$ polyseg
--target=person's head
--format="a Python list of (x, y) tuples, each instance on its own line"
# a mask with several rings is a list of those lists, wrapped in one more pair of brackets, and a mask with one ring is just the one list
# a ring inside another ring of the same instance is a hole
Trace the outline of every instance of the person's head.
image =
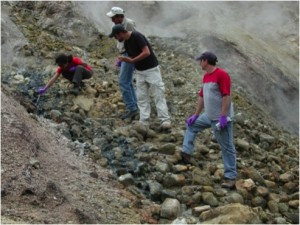
[(196, 57), (196, 61), (198, 61), (203, 70), (207, 69), (207, 67), (215, 66), (218, 61), (218, 60), (215, 54), (211, 52), (205, 51), (207, 52), (202, 53), (200, 56)]
[(116, 39), (120, 42), (121, 42), (128, 39), (128, 32), (124, 27), (124, 26), (120, 24), (116, 24), (118, 25), (113, 26), (111, 34), (109, 36), (110, 38), (115, 37), (115, 39)]
[(116, 24), (120, 24), (122, 23), (124, 19), (124, 15), (125, 11), (122, 8), (118, 7), (112, 7), (110, 13), (109, 11), (106, 15), (111, 18), (112, 22)]
[(63, 68), (67, 66), (68, 64), (72, 62), (73, 58), (73, 56), (71, 55), (60, 54), (56, 57), (55, 61), (57, 65)]

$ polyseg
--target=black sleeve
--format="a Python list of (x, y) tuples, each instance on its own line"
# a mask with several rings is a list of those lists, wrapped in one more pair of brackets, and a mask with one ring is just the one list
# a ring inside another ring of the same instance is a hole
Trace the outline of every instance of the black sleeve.
[(147, 43), (144, 36), (138, 33), (136, 39), (136, 43), (138, 47), (142, 50), (146, 45), (147, 47)]

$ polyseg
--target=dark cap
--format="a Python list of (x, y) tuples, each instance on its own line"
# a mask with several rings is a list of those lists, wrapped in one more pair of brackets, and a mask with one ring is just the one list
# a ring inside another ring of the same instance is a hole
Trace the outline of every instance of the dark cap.
[(196, 61), (205, 60), (207, 60), (211, 65), (211, 63), (215, 63), (218, 62), (216, 55), (214, 53), (210, 52), (207, 51), (207, 52), (202, 53), (200, 56), (196, 57)]
[(120, 33), (126, 31), (123, 25), (119, 24), (116, 25), (112, 27), (112, 31), (110, 35), (108, 36), (111, 38), (115, 36), (115, 35)]

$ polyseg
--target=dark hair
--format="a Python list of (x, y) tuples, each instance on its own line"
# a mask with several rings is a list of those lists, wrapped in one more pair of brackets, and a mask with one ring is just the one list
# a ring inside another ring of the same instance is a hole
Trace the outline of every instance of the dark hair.
[(116, 15), (112, 17), (119, 17), (124, 18), (124, 14), (116, 14)]
[(58, 64), (64, 64), (72, 62), (73, 58), (73, 57), (72, 55), (68, 55), (68, 56), (64, 54), (61, 54), (57, 56), (55, 61), (57, 65)]
[(209, 58), (207, 60), (208, 64), (215, 66), (217, 61), (217, 59), (213, 59)]

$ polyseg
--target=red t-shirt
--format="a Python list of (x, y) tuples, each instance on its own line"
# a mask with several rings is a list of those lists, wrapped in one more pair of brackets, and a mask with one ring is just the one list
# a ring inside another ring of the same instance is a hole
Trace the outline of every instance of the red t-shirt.
[[(56, 73), (61, 74), (63, 72), (68, 72), (66, 73), (74, 72), (76, 68), (76, 66), (81, 65), (83, 64), (81, 63), (83, 63), (81, 59), (77, 57), (73, 57), (71, 64), (70, 62), (69, 65), (64, 69), (63, 69), (59, 66), (56, 71)], [(86, 65), (85, 68), (90, 71), (92, 71), (92, 68), (88, 65)]]
[[(221, 114), (222, 104), (222, 100), (223, 96), (231, 95), (230, 94), (231, 90), (231, 81), (230, 77), (226, 71), (221, 69), (222, 68), (216, 68), (216, 70), (210, 74), (206, 73), (203, 78), (203, 86), (200, 90), (199, 92), (199, 96), (203, 97), (205, 111), (211, 120), (217, 120)], [(233, 108), (231, 103), (228, 110), (228, 116), (233, 116)]]

